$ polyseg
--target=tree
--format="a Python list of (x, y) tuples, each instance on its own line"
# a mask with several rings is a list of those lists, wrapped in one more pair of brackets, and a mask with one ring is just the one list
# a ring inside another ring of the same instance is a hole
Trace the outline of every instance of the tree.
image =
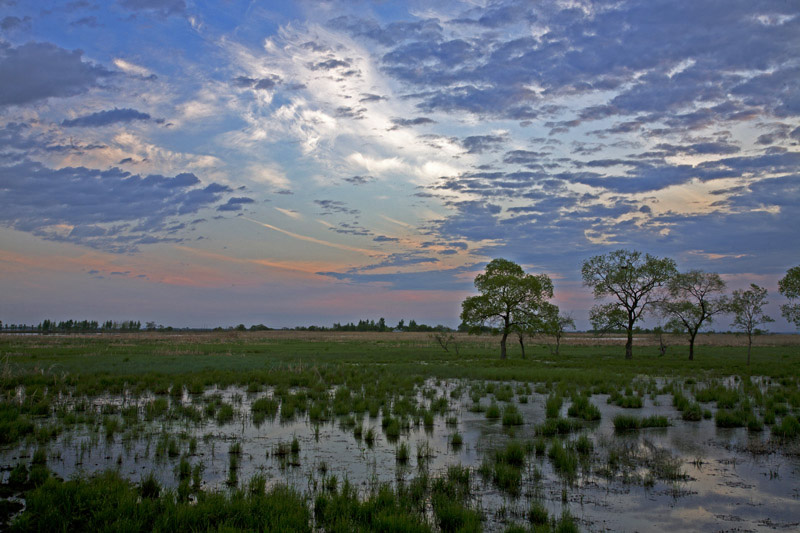
[(748, 337), (747, 364), (749, 367), (751, 355), (752, 337), (758, 325), (775, 321), (771, 318), (763, 313), (763, 307), (768, 303), (766, 299), (768, 290), (755, 284), (751, 284), (749, 290), (734, 290), (730, 305), (730, 310), (734, 315), (734, 319), (732, 325), (740, 329), (746, 333)]
[(494, 259), (487, 266), (485, 272), (476, 276), (474, 283), (481, 295), (466, 298), (462, 304), (461, 320), (470, 327), (470, 332), (479, 333), (485, 324), (492, 326), (494, 332), (501, 335), (501, 359), (507, 359), (506, 342), (508, 335), (523, 328), (532, 315), (536, 315), (544, 302), (553, 295), (553, 284), (546, 274), (534, 275), (526, 274), (520, 266), (513, 262), (505, 259)]
[[(520, 346), (522, 359), (526, 358), (524, 341), (526, 337), (534, 337), (545, 332), (546, 328), (546, 323), (554, 308), (557, 315), (558, 307), (546, 301), (542, 301), (538, 305), (521, 307), (514, 315), (514, 324), (511, 330), (517, 335)], [(552, 288), (549, 295), (552, 296)]]
[(615, 301), (607, 304), (594, 306), (590, 312), (590, 319), (595, 329), (601, 330), (614, 329), (624, 329), (627, 334), (625, 358), (632, 359), (633, 329), (637, 321), (654, 306), (658, 299), (657, 289), (662, 286), (676, 274), (675, 261), (669, 258), (658, 258), (647, 254), (643, 256), (639, 251), (618, 250), (604, 255), (595, 256), (585, 261), (582, 266), (583, 283), (593, 289), (595, 299), (610, 297)]
[(562, 314), (557, 306), (553, 304), (546, 304), (544, 315), (545, 319), (543, 325), (543, 331), (548, 335), (554, 337), (556, 343), (554, 349), (551, 348), (551, 352), (557, 356), (560, 354), (560, 342), (564, 335), (567, 329), (575, 329), (575, 323), (573, 317), (569, 314)]
[(668, 320), (667, 329), (687, 332), (689, 336), (689, 360), (694, 360), (694, 345), (697, 334), (704, 323), (711, 323), (714, 315), (726, 312), (728, 308), (728, 300), (723, 296), (713, 296), (724, 291), (726, 286), (724, 282), (717, 273), (709, 273), (698, 270), (693, 270), (684, 273), (680, 273), (671, 278), (667, 284), (669, 297), (660, 303), (661, 311)]
[[(788, 270), (786, 275), (778, 282), (779, 292), (791, 302), (800, 298), (800, 266), (796, 266)], [(790, 322), (794, 323), (797, 328), (800, 328), (800, 303), (789, 303), (781, 306), (782, 315)]]

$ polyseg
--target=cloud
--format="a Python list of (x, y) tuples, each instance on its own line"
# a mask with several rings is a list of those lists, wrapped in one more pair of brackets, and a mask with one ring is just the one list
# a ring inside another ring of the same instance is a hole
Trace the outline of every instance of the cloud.
[(314, 63), (308, 65), (311, 70), (332, 70), (342, 68), (349, 68), (351, 64), (347, 61), (336, 59), (329, 59), (327, 60), (321, 61)]
[(314, 203), (321, 208), (320, 214), (325, 215), (339, 214), (358, 215), (361, 211), (349, 208), (344, 202), (326, 199), (323, 200), (314, 200)]
[(368, 93), (363, 93), (358, 101), (361, 103), (384, 101), (388, 99), (386, 96), (384, 96)]
[(22, 18), (14, 16), (7, 16), (0, 20), (0, 29), (5, 31), (20, 30), (29, 30), (31, 27), (31, 16), (26, 16)]
[(185, 0), (118, 0), (118, 4), (125, 9), (132, 11), (142, 11), (152, 13), (164, 17), (175, 15), (180, 15), (184, 13), (186, 9), (186, 5)]
[(369, 176), (365, 176), (358, 175), (344, 178), (343, 177), (343, 181), (347, 182), (354, 185), (364, 185), (376, 181), (376, 178)]
[(214, 183), (201, 187), (200, 181), (194, 174), (184, 173), (171, 177), (156, 175), (140, 176), (117, 169), (101, 170), (82, 167), (68, 167), (54, 169), (28, 159), (17, 162), (0, 166), (0, 205), (5, 206), (0, 212), (0, 223), (17, 230), (32, 233), (45, 239), (65, 241), (113, 252), (135, 252), (140, 244), (179, 240), (166, 235), (171, 223), (181, 216), (192, 214), (219, 201), (222, 195), (231, 190), (226, 186)]
[(332, 27), (345, 30), (356, 36), (363, 37), (386, 46), (395, 45), (406, 41), (418, 39), (427, 40), (435, 40), (441, 37), (443, 29), (438, 20), (430, 18), (412, 22), (403, 21), (395, 22), (382, 26), (378, 21), (345, 16), (341, 16), (332, 20), (328, 23)]
[(509, 136), (506, 132), (501, 134), (479, 135), (469, 136), (461, 140), (461, 145), (471, 154), (480, 154), (489, 151), (497, 151), (501, 149), (502, 145), (509, 141)]
[(388, 286), (394, 290), (439, 291), (468, 291), (473, 285), (472, 279), (466, 279), (463, 275), (475, 269), (475, 264), (453, 268), (412, 272), (377, 273), (343, 272), (318, 272), (318, 274), (352, 284), (378, 284)]
[(79, 50), (69, 51), (50, 43), (39, 43), (31, 42), (15, 48), (7, 43), (0, 43), (0, 106), (23, 105), (54, 97), (67, 97), (81, 94), (98, 85), (101, 80), (113, 74), (101, 66), (82, 61), (83, 52)]
[(256, 201), (252, 199), (247, 197), (233, 197), (228, 199), (226, 203), (217, 207), (217, 211), (241, 211), (244, 205), (251, 204)]
[(435, 121), (427, 117), (418, 117), (411, 119), (405, 119), (396, 117), (391, 119), (392, 124), (394, 124), (394, 128), (414, 126), (431, 124), (435, 124)]
[(267, 77), (257, 78), (252, 78), (245, 76), (239, 76), (233, 79), (234, 86), (242, 88), (252, 88), (258, 90), (271, 90), (278, 86), (282, 81), (279, 75), (271, 75)]
[(71, 22), (69, 26), (78, 27), (82, 27), (80, 26), (91, 28), (97, 28), (101, 26), (98, 21), (97, 17), (93, 16), (86, 16)]
[(281, 213), (294, 219), (299, 219), (304, 218), (301, 216), (303, 215), (298, 212), (294, 210), (281, 208), (279, 207), (275, 207), (275, 209)]
[(136, 110), (128, 108), (121, 109), (115, 108), (112, 110), (105, 110), (72, 119), (66, 119), (62, 122), (62, 126), (69, 127), (99, 127), (117, 123), (126, 123), (138, 120), (148, 120), (151, 118), (149, 114), (140, 112)]
[(155, 79), (155, 75), (151, 71), (146, 68), (121, 58), (116, 58), (112, 61), (114, 65), (121, 70), (130, 75), (138, 76), (142, 78), (151, 79)]

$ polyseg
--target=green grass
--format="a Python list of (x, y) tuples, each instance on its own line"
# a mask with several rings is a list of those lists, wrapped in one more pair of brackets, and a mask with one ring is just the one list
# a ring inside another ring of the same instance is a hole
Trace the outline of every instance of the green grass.
[(654, 415), (647, 417), (639, 417), (632, 415), (619, 414), (614, 417), (612, 421), (616, 431), (625, 431), (656, 427), (657, 428), (669, 427), (669, 420), (664, 416)]
[[(660, 357), (656, 346), (637, 346), (633, 361), (626, 361), (619, 347), (565, 345), (559, 358), (553, 356), (543, 347), (532, 347), (533, 355), (523, 361), (512, 349), (507, 360), (499, 360), (494, 341), (487, 338), (463, 343), (459, 355), (443, 351), (431, 342), (421, 345), (418, 340), (404, 341), (402, 335), (390, 337), (392, 342), (381, 341), (381, 336), (351, 337), (333, 341), (329, 336), (269, 337), (250, 335), (195, 334), (187, 336), (142, 334), (138, 336), (101, 335), (97, 336), (45, 337), (0, 336), (0, 353), (8, 357), (8, 370), (2, 380), (3, 389), (11, 390), (18, 385), (41, 389), (71, 388), (80, 395), (94, 395), (104, 392), (122, 392), (127, 383), (133, 391), (168, 392), (174, 384), (186, 384), (191, 393), (211, 385), (259, 387), (270, 385), (299, 386), (311, 384), (321, 378), (332, 384), (344, 384), (346, 369), (358, 368), (363, 377), (382, 377), (400, 381), (418, 376), (530, 382), (565, 382), (584, 387), (600, 385), (626, 387), (636, 375), (698, 377), (766, 375), (775, 379), (800, 375), (800, 346), (754, 346), (750, 368), (746, 366), (746, 346), (699, 346), (696, 361), (686, 361), (682, 354)], [(704, 394), (723, 404), (731, 398), (723, 390)]]
[(587, 421), (599, 420), (602, 417), (598, 407), (590, 401), (588, 397), (581, 395), (573, 395), (571, 404), (568, 410), (568, 416), (573, 417), (580, 418)]
[(507, 404), (503, 409), (502, 418), (502, 426), (519, 426), (523, 425), (523, 417), (515, 405), (511, 404)]
[(302, 496), (294, 491), (283, 486), (279, 486), (267, 492), (200, 493), (196, 504), (188, 504), (143, 484), (140, 488), (125, 480), (116, 471), (109, 471), (93, 478), (79, 477), (69, 481), (61, 481), (51, 477), (40, 486), (26, 494), (26, 511), (12, 524), (11, 531), (17, 532), (40, 531), (173, 531), (219, 530), (234, 531), (257, 530), (311, 532), (311, 513)]
[(775, 425), (772, 430), (773, 434), (781, 439), (795, 439), (800, 436), (800, 423), (796, 417), (792, 415), (787, 415), (782, 418), (780, 423)]

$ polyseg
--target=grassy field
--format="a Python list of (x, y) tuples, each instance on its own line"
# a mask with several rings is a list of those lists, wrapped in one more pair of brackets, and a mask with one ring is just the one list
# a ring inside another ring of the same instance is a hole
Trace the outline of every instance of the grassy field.
[(582, 335), (570, 335), (562, 343), (560, 356), (554, 356), (545, 340), (529, 340), (525, 360), (520, 357), (519, 347), (510, 342), (509, 358), (501, 362), (496, 337), (457, 334), (458, 354), (452, 344), (446, 352), (429, 334), (395, 333), (274, 332), (166, 334), (146, 333), (127, 335), (55, 336), (0, 336), (0, 356), (3, 388), (7, 389), (22, 385), (68, 386), (90, 389), (95, 392), (120, 390), (124, 386), (162, 390), (174, 383), (186, 384), (186, 380), (218, 385), (259, 383), (274, 384), (295, 375), (311, 376), (318, 373), (337, 383), (336, 377), (354, 373), (450, 378), (509, 380), (544, 382), (567, 380), (586, 385), (605, 382), (624, 384), (637, 375), (666, 377), (675, 376), (713, 377), (762, 375), (776, 378), (800, 375), (800, 335), (764, 335), (756, 338), (751, 365), (746, 365), (746, 339), (730, 334), (698, 336), (696, 361), (688, 361), (685, 339), (669, 336), (667, 354), (661, 357), (655, 337), (646, 335), (636, 337), (633, 361), (623, 360), (623, 339)]
[[(525, 360), (516, 344), (509, 343), (509, 359), (500, 361), (497, 337), (457, 334), (444, 350), (432, 335), (407, 333), (255, 332), (0, 336), (0, 451), (7, 459), (0, 495), (0, 528), (26, 504), (25, 512), (8, 524), (15, 532), (48, 529), (132, 530), (244, 530), (261, 529), (347, 531), (578, 531), (570, 503), (601, 480), (609, 484), (676, 487), (688, 478), (684, 471), (690, 460), (671, 448), (665, 434), (662, 449), (645, 438), (645, 447), (628, 444), (641, 432), (659, 430), (695, 433), (701, 422), (746, 431), (742, 453), (775, 453), (794, 458), (800, 429), (800, 335), (765, 335), (756, 337), (750, 366), (746, 365), (746, 338), (730, 335), (700, 335), (692, 362), (684, 338), (666, 336), (667, 352), (661, 356), (657, 337), (642, 334), (635, 339), (634, 360), (624, 360), (624, 338), (572, 334), (563, 340), (557, 357), (545, 339), (527, 339)], [(390, 458), (398, 477), (392, 484), (373, 484), (367, 491), (329, 473), (326, 459), (299, 451), (319, 439), (321, 431), (352, 440), (361, 453)], [(154, 469), (176, 473), (169, 490), (154, 478), (126, 479), (118, 466), (95, 476), (62, 481), (49, 470), (50, 461), (64, 462), (63, 451), (78, 465), (95, 450), (102, 455), (119, 454), (117, 465), (142, 462)], [(436, 454), (469, 459), (458, 450), (477, 447), (476, 423), (491, 435), (493, 424), (503, 430), (473, 466), (450, 463), (436, 474), (425, 467)], [(265, 483), (268, 464), (289, 481), (296, 467), (307, 475), (309, 490)], [(203, 469), (219, 449), (226, 449), (225, 491), (208, 488), (218, 474)], [(267, 441), (290, 425), (294, 436), (268, 446), (266, 464), (257, 465)], [(439, 433), (440, 450), (434, 451), (428, 441)], [(407, 479), (406, 464), (416, 464), (417, 474)], [(483, 497), (495, 502), (491, 512), (484, 508)], [(603, 437), (603, 426), (616, 433)], [(241, 476), (246, 463), (252, 476)]]

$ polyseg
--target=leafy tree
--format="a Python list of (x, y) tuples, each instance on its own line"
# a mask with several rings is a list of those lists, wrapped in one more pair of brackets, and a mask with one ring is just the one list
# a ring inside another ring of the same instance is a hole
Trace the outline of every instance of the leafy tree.
[(538, 314), (544, 302), (553, 295), (553, 284), (546, 274), (534, 275), (526, 274), (520, 266), (511, 261), (503, 259), (494, 259), (487, 266), (485, 272), (476, 276), (474, 283), (481, 295), (466, 298), (462, 304), (461, 320), (470, 327), (470, 332), (479, 333), (485, 324), (492, 326), (494, 332), (501, 335), (501, 359), (507, 359), (506, 342), (508, 335), (528, 326), (532, 317)]
[[(782, 295), (792, 301), (800, 299), (800, 266), (788, 269), (787, 273), (778, 283), (779, 290)], [(790, 322), (794, 323), (797, 328), (800, 328), (800, 303), (789, 303), (781, 306), (782, 315)]]
[(714, 315), (727, 312), (728, 306), (728, 299), (718, 294), (725, 290), (726, 284), (717, 273), (709, 273), (698, 270), (693, 270), (678, 274), (669, 280), (667, 285), (669, 297), (660, 304), (661, 311), (668, 320), (666, 327), (670, 330), (683, 331), (689, 334), (689, 360), (694, 360), (694, 345), (697, 334), (704, 323), (711, 323)]
[(584, 285), (592, 287), (595, 299), (611, 297), (614, 302), (595, 306), (590, 310), (590, 320), (596, 330), (625, 329), (627, 336), (625, 359), (632, 359), (633, 332), (634, 326), (639, 319), (655, 305), (658, 300), (657, 289), (669, 281), (676, 273), (675, 261), (669, 258), (658, 258), (646, 253), (643, 257), (639, 251), (617, 250), (604, 255), (595, 256), (585, 261), (582, 266), (582, 276)]
[(555, 305), (549, 303), (545, 305), (543, 329), (544, 333), (551, 336), (555, 339), (555, 349), (551, 348), (551, 352), (557, 356), (560, 354), (560, 343), (567, 329), (575, 329), (575, 322), (573, 318), (570, 314), (564, 314), (560, 313), (559, 308)]
[(771, 318), (763, 313), (763, 308), (768, 302), (766, 299), (768, 290), (755, 284), (751, 284), (749, 290), (734, 290), (730, 305), (730, 310), (734, 315), (734, 319), (732, 325), (740, 329), (746, 333), (748, 337), (747, 363), (749, 366), (751, 355), (752, 337), (758, 325), (775, 321)]

